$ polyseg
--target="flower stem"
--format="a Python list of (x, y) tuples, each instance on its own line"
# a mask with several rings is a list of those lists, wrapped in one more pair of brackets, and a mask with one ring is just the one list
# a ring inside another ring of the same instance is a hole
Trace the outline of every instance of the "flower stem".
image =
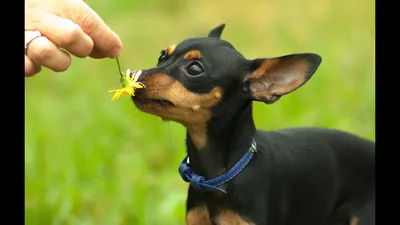
[(124, 76), (124, 75), (122, 71), (120, 65), (119, 60), (120, 59), (116, 58), (117, 63), (119, 72), (120, 74), (120, 76), (123, 80)]

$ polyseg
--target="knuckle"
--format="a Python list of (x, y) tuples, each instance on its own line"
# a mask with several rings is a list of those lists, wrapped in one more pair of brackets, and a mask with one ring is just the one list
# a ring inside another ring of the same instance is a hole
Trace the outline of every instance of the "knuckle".
[(98, 28), (99, 24), (99, 23), (94, 22), (96, 21), (96, 15), (90, 10), (89, 10), (84, 13), (81, 14), (78, 19), (79, 23), (80, 26), (85, 33), (90, 34)]
[(37, 48), (33, 53), (35, 58), (41, 61), (45, 60), (51, 57), (54, 53), (54, 47), (52, 43), (46, 39), (43, 38), (39, 39), (38, 37)]
[(72, 24), (70, 29), (67, 30), (62, 36), (60, 40), (60, 45), (64, 47), (68, 47), (76, 43), (79, 39), (81, 35), (81, 28), (76, 24)]

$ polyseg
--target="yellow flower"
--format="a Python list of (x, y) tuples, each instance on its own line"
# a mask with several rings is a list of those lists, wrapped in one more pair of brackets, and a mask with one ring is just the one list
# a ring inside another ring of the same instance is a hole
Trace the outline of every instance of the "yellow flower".
[(125, 74), (125, 76), (122, 75), (120, 80), (122, 87), (121, 89), (109, 90), (110, 93), (115, 92), (114, 96), (112, 97), (111, 101), (119, 99), (123, 94), (126, 94), (131, 96), (135, 96), (134, 93), (135, 93), (135, 89), (145, 88), (145, 85), (142, 83), (137, 81), (142, 72), (141, 70), (136, 71), (132, 73), (129, 68)]

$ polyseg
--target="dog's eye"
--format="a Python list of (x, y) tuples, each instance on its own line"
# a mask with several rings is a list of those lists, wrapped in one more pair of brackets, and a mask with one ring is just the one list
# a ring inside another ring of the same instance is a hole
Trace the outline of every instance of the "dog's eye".
[(192, 76), (197, 76), (203, 73), (204, 71), (204, 70), (199, 62), (194, 62), (190, 64), (189, 64), (186, 69), (188, 74)]
[(167, 55), (167, 51), (166, 50), (162, 50), (161, 53), (160, 58), (159, 56), (158, 62), (160, 62), (166, 59)]

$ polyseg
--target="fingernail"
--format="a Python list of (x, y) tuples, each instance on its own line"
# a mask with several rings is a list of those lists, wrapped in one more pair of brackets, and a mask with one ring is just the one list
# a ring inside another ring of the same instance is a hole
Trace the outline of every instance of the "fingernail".
[(111, 57), (114, 58), (119, 57), (119, 56), (121, 53), (123, 46), (122, 42), (119, 36), (113, 31), (112, 30), (113, 36), (114, 34), (116, 41), (117, 39), (116, 48), (115, 46), (111, 52)]
[(111, 58), (115, 58), (119, 57), (119, 56), (121, 53), (122, 49), (119, 47), (115, 47), (111, 52)]

